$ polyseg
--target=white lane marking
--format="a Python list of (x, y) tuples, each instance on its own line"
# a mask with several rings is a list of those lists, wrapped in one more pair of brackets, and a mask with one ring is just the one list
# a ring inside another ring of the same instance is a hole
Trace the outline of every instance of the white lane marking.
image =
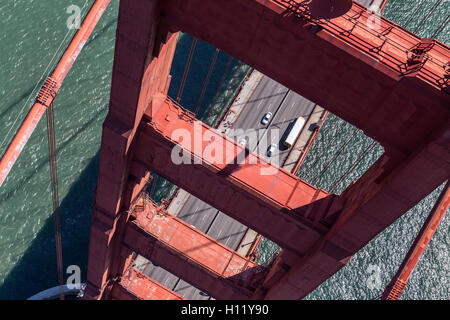
[(292, 104), (290, 109), (288, 110), (291, 111), (293, 109), (296, 104), (295, 100)]
[(279, 86), (279, 90), (278, 88), (277, 93), (280, 93), (283, 89), (283, 87), (281, 86)]
[(283, 124), (286, 121), (290, 121), (295, 119), (298, 116), (294, 115), (294, 118), (290, 118), (293, 116), (290, 115), (292, 111), (296, 104), (295, 100), (290, 107), (291, 108), (288, 108), (284, 114), (286, 115), (281, 121)]
[(261, 104), (262, 104), (263, 100), (264, 99), (261, 99), (256, 108), (257, 110)]

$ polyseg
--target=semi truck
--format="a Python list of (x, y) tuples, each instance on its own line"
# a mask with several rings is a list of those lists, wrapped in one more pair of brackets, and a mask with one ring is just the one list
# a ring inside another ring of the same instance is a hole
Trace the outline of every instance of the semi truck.
[(303, 117), (299, 116), (295, 121), (295, 122), (291, 127), (289, 132), (286, 137), (286, 138), (283, 143), (287, 148), (289, 148), (294, 144), (298, 137), (306, 121)]

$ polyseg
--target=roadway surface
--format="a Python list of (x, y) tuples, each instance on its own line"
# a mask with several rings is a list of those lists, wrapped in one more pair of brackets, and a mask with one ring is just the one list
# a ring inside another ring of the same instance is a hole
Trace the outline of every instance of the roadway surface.
[[(307, 119), (311, 113), (315, 104), (297, 94), (271, 79), (264, 76), (239, 117), (232, 127), (238, 135), (234, 136), (232, 130), (226, 133), (238, 141), (247, 136), (247, 145), (252, 151), (256, 151), (277, 164), (282, 164), (288, 155), (289, 149), (284, 148), (281, 143), (284, 133), (288, 127), (299, 115)], [(191, 195), (177, 216), (232, 249), (237, 250), (248, 228), (230, 217)], [(204, 300), (210, 297), (194, 287), (158, 266), (149, 263), (142, 271), (155, 280), (188, 299), (195, 300)], [(279, 146), (270, 158), (266, 156), (267, 148), (271, 143), (275, 143)], [(266, 126), (261, 123), (262, 118), (266, 112), (272, 112), (272, 116)]]
[[(264, 76), (247, 105), (233, 126), (234, 129), (243, 129), (248, 137), (247, 144), (250, 150), (257, 152), (261, 155), (266, 156), (267, 147), (272, 143), (276, 143), (278, 147), (270, 159), (278, 165), (283, 164), (288, 155), (289, 149), (284, 149), (281, 142), (285, 131), (288, 127), (298, 116), (303, 116), (306, 120), (312, 111), (315, 104), (269, 78)], [(180, 218), (236, 251), (248, 228), (235, 220), (191, 195), (178, 214)], [(196, 300), (204, 300), (210, 297), (160, 267), (152, 265), (150, 261), (143, 271), (153, 279), (173, 290), (187, 299)], [(378, 7), (383, 0), (356, 0), (361, 4), (369, 7), (373, 4)], [(272, 116), (267, 125), (261, 125), (261, 119), (266, 112), (272, 112)], [(255, 142), (252, 138), (255, 133), (259, 134)], [(237, 135), (236, 141), (240, 141), (242, 137)], [(273, 129), (279, 129), (279, 134)]]

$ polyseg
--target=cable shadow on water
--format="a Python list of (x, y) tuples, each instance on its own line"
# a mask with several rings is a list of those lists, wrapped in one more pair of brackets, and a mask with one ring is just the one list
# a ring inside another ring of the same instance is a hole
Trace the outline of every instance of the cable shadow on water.
[[(15, 191), (20, 188), (27, 183), (25, 182), (32, 178), (41, 171), (44, 167), (48, 166), (48, 155), (46, 159), (41, 161), (36, 168), (31, 173), (26, 176), (22, 177), (19, 181), (15, 186), (10, 188), (7, 192), (3, 191), (0, 197), (0, 202), (7, 201), (14, 196)], [(58, 145), (58, 154), (61, 154), (64, 149), (68, 146), (75, 140), (86, 130), (91, 127), (91, 125), (100, 121), (100, 117), (104, 115), (104, 110), (102, 109), (95, 113), (91, 119), (85, 123), (79, 128), (76, 131), (76, 132), (67, 139), (59, 144)]]
[[(97, 152), (83, 172), (79, 175), (78, 179), (71, 187), (67, 195), (60, 204), (64, 272), (70, 264), (80, 266), (82, 282), (86, 279), (89, 233), (94, 192), (97, 181), (99, 158), (99, 152)], [(17, 299), (25, 299), (41, 291), (58, 284), (55, 245), (53, 216), (50, 216), (23, 255), (6, 277), (4, 282), (0, 286), (0, 299), (8, 300)], [(64, 281), (72, 274), (64, 274)], [(48, 201), (51, 201), (50, 195)]]
[(12, 102), (5, 108), (0, 112), (0, 119), (4, 120), (2, 118), (12, 110), (17, 107), (20, 103), (27, 99), (33, 92), (33, 87), (31, 87), (19, 97)]

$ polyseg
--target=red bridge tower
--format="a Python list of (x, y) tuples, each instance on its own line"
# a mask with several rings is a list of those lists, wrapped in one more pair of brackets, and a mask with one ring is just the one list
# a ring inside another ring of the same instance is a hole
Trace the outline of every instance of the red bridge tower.
[[(382, 17), (378, 29), (368, 28), (371, 13), (355, 2), (345, 15), (327, 21), (312, 18), (301, 1), (275, 0), (136, 0), (120, 2), (115, 54), (109, 112), (103, 126), (99, 174), (91, 229), (86, 296), (92, 299), (182, 299), (178, 295), (133, 268), (132, 263), (136, 252), (218, 299), (300, 299), (344, 266), (351, 257), (374, 237), (445, 181), (450, 171), (449, 48), (436, 40), (420, 38)], [(359, 128), (382, 145), (386, 151), (362, 177), (338, 196), (320, 190), (244, 149), (229, 138), (201, 123), (166, 96), (171, 78), (169, 74), (179, 31), (186, 32), (217, 47), (244, 62)], [(264, 268), (224, 246), (143, 198), (142, 193), (151, 173), (156, 173), (280, 245), (284, 250), (268, 268)], [(173, 138), (176, 129), (206, 137), (200, 145)], [(177, 165), (170, 160), (174, 147), (196, 163)], [(225, 154), (236, 157), (244, 152), (246, 162), (240, 166), (224, 160)], [(206, 154), (207, 148), (226, 151), (219, 157)], [(261, 175), (261, 169), (274, 169), (275, 175)]]

